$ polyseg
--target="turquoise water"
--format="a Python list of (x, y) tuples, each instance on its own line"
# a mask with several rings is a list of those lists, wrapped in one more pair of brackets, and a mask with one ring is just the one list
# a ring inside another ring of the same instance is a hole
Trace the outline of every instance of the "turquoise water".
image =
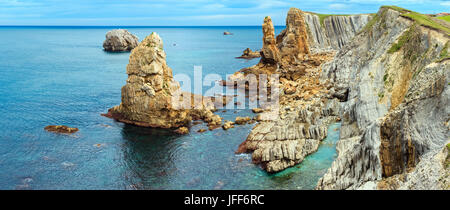
[[(318, 152), (308, 158), (301, 164), (278, 174), (269, 175), (251, 163), (251, 155), (235, 155), (234, 151), (246, 137), (253, 125), (238, 126), (226, 132), (220, 129), (203, 133), (195, 132), (201, 128), (207, 128), (204, 124), (192, 126), (190, 135), (182, 136), (174, 135), (166, 131), (126, 125), (101, 116), (107, 109), (120, 103), (120, 90), (126, 79), (125, 69), (130, 53), (108, 53), (101, 50), (105, 33), (112, 29), (107, 27), (0, 27), (0, 120), (0, 189), (313, 189), (317, 181), (331, 164), (336, 153), (334, 145), (339, 133), (337, 124), (330, 127), (329, 136), (321, 146)], [(260, 49), (262, 36), (260, 27), (160, 27), (154, 28), (124, 27), (142, 39), (154, 31), (160, 34), (164, 42), (168, 65), (173, 69), (174, 74), (183, 73), (193, 76), (193, 65), (203, 66), (203, 74), (216, 73), (224, 76), (257, 63), (257, 59), (248, 61), (233, 58), (240, 55), (245, 48)], [(72, 135), (62, 135), (45, 132), (43, 128), (50, 124), (62, 124), (80, 128), (79, 132)], [(219, 114), (230, 121), (237, 116), (253, 116), (249, 110), (219, 110)], [(222, 36), (223, 31), (232, 31), (234, 36)], [(280, 32), (284, 28), (276, 27), (276, 33)]]

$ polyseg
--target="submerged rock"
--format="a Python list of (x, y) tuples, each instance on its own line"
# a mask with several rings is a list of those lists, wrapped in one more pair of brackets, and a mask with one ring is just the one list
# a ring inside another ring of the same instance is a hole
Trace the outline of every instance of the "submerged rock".
[(231, 121), (227, 121), (223, 124), (222, 128), (225, 130), (227, 130), (231, 128), (234, 128), (234, 125), (235, 123)]
[(139, 43), (138, 37), (132, 34), (125, 29), (115, 29), (117, 30), (112, 30), (106, 33), (106, 39), (103, 43), (103, 47), (105, 51), (130, 51), (136, 47)]
[(208, 101), (202, 96), (181, 91), (179, 83), (173, 79), (172, 70), (166, 63), (166, 55), (163, 49), (163, 43), (160, 37), (155, 32), (148, 36), (132, 51), (127, 69), (128, 78), (125, 86), (122, 87), (122, 100), (121, 104), (110, 109), (104, 116), (112, 118), (125, 123), (146, 127), (165, 128), (172, 128), (187, 127), (192, 120), (204, 120), (209, 126), (218, 124), (221, 125), (221, 118), (213, 113), (214, 105), (210, 100)]
[(63, 125), (49, 125), (44, 128), (46, 131), (58, 133), (64, 133), (68, 134), (70, 133), (74, 133), (80, 130), (77, 128), (73, 128)]
[(189, 133), (189, 129), (186, 127), (181, 127), (177, 129), (176, 128), (175, 133), (177, 133), (183, 135), (184, 134), (188, 134)]

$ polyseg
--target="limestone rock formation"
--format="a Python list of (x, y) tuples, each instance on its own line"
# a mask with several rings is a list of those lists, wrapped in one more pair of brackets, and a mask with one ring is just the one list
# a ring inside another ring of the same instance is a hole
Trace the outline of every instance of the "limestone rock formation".
[(112, 30), (108, 32), (107, 32), (105, 41), (103, 43), (103, 47), (105, 51), (129, 51), (135, 48), (139, 43), (138, 37), (132, 34), (125, 29), (115, 29), (117, 30)]
[(260, 51), (252, 51), (251, 49), (247, 48), (243, 51), (243, 54), (239, 57), (236, 58), (245, 59), (251, 59), (260, 57)]
[(227, 130), (231, 128), (234, 128), (234, 125), (235, 123), (231, 121), (226, 121), (222, 127), (224, 130)]
[(298, 9), (292, 8), (288, 13), (286, 29), (274, 40), (274, 30), (270, 17), (264, 18), (263, 31), (263, 47), (261, 51), (261, 61), (256, 65), (242, 70), (233, 75), (230, 80), (242, 79), (242, 75), (251, 74), (271, 74), (275, 73), (280, 75), (280, 106), (279, 111), (266, 107), (263, 113), (261, 108), (254, 111), (261, 112), (256, 118), (258, 122), (245, 141), (241, 144), (236, 152), (241, 153), (252, 152), (252, 160), (268, 172), (278, 172), (301, 162), (308, 155), (316, 151), (320, 143), (327, 135), (327, 126), (338, 119), (339, 111), (338, 100), (333, 98), (327, 89), (327, 85), (318, 81), (321, 69), (320, 65), (332, 58), (333, 53), (311, 54), (309, 50), (307, 26), (303, 18), (303, 12)]
[(304, 19), (307, 25), (308, 30), (309, 34), (309, 41), (310, 50), (316, 52), (331, 50), (338, 50), (351, 41), (354, 36), (372, 19), (372, 16), (368, 14), (348, 15), (329, 15), (323, 18), (321, 23), (321, 19), (318, 14), (310, 13), (304, 13)]
[(308, 41), (308, 37), (307, 26), (304, 20), (302, 11), (296, 8), (291, 8), (287, 14), (286, 23), (286, 27), (277, 37), (277, 46), (280, 50), (282, 61), (291, 64), (295, 62), (299, 59), (303, 59), (303, 55), (310, 53)]
[[(214, 104), (200, 96), (185, 92), (181, 93), (180, 86), (178, 82), (173, 79), (172, 70), (166, 63), (166, 55), (163, 49), (163, 43), (160, 37), (155, 33), (148, 36), (132, 51), (127, 68), (128, 79), (125, 86), (122, 87), (122, 100), (121, 104), (110, 109), (105, 116), (113, 118), (119, 121), (140, 126), (163, 128), (176, 128), (189, 126), (191, 120), (204, 120), (210, 126), (221, 126), (221, 118), (211, 112), (214, 110)], [(180, 99), (189, 98), (192, 100), (175, 100), (178, 93)]]
[(276, 45), (276, 40), (275, 36), (274, 27), (271, 19), (269, 15), (264, 18), (264, 22), (262, 26), (263, 34), (263, 46), (261, 50), (261, 63), (268, 64), (276, 64), (281, 61), (279, 50)]
[(438, 160), (443, 160), (438, 154), (449, 141), (449, 94), (450, 60), (439, 58), (448, 53), (446, 46), (449, 41), (448, 35), (434, 28), (421, 26), (412, 19), (404, 17), (405, 11), (383, 6), (371, 23), (338, 52), (335, 59), (324, 68), (322, 78), (334, 84), (335, 90), (347, 90), (348, 96), (342, 104), (342, 127), (337, 148), (338, 156), (328, 171), (318, 182), (317, 189), (377, 189), (415, 189), (443, 189), (445, 178), (439, 179), (449, 173)]

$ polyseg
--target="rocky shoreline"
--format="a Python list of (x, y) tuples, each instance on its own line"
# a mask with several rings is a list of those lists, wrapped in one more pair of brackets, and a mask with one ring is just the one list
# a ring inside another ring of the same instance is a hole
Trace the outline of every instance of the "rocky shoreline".
[[(235, 122), (227, 121), (223, 124), (220, 116), (213, 113), (216, 109), (214, 103), (228, 103), (228, 96), (215, 98), (212, 103), (204, 103), (204, 97), (188, 93), (182, 93), (192, 99), (187, 109), (175, 109), (174, 105), (186, 103), (182, 101), (172, 101), (172, 96), (180, 91), (179, 83), (174, 81), (171, 69), (167, 66), (161, 39), (155, 32), (147, 37), (132, 51), (127, 69), (127, 83), (122, 89), (122, 103), (108, 110), (106, 116), (126, 123), (148, 127), (168, 128), (185, 135), (192, 120), (203, 120), (211, 130), (221, 127), (225, 130), (232, 129), (235, 125), (258, 122), (247, 137), (237, 148), (236, 153), (251, 153), (253, 163), (257, 164), (270, 173), (278, 172), (302, 162), (305, 157), (315, 152), (327, 134), (327, 127), (333, 123), (341, 121), (340, 138), (336, 146), (338, 156), (326, 173), (318, 182), (316, 189), (449, 189), (448, 151), (445, 146), (449, 143), (449, 68), (449, 34), (438, 29), (422, 25), (407, 15), (412, 11), (386, 6), (374, 14), (328, 16), (321, 19), (319, 15), (291, 8), (287, 14), (286, 28), (276, 37), (270, 16), (265, 17), (262, 27), (263, 35), (263, 46), (259, 53), (260, 59), (258, 64), (238, 71), (221, 84), (237, 88), (249, 89), (249, 85), (245, 83), (248, 75), (279, 75), (279, 93), (258, 89), (271, 97), (279, 97), (279, 107), (263, 104), (253, 111), (258, 114), (256, 118), (236, 118)], [(242, 57), (256, 57), (255, 53), (247, 49)], [(238, 88), (238, 83), (246, 85)]]
[[(318, 18), (311, 13), (306, 13), (294, 8), (289, 11), (285, 30), (275, 39), (269, 16), (265, 18), (263, 26), (264, 37), (261, 61), (256, 65), (237, 72), (228, 80), (242, 80), (246, 74), (280, 74), (281, 89), (279, 119), (258, 122), (248, 137), (238, 148), (237, 153), (251, 152), (253, 161), (269, 172), (277, 172), (301, 162), (305, 156), (316, 151), (319, 143), (326, 135), (326, 128), (330, 123), (342, 120), (340, 139), (337, 144), (338, 157), (327, 172), (318, 182), (317, 189), (449, 189), (449, 171), (445, 163), (448, 158), (448, 152), (445, 148), (449, 141), (448, 79), (449, 75), (448, 49), (449, 37), (446, 33), (432, 28), (419, 25), (415, 21), (405, 17), (409, 11), (391, 7), (382, 7), (376, 15), (342, 16), (327, 17), (321, 26), (317, 24)], [(332, 32), (323, 33), (319, 32), (331, 29), (326, 24), (340, 25)], [(340, 30), (348, 26), (354, 30)], [(328, 41), (320, 38), (324, 34)], [(431, 170), (433, 174), (427, 174), (426, 170)], [(403, 43), (406, 38), (409, 42)], [(265, 112), (259, 115), (269, 114)]]

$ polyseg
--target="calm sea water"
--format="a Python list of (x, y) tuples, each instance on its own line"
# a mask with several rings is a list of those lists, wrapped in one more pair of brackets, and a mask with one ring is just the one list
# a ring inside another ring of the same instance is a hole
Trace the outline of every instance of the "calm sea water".
[[(0, 27), (0, 189), (312, 189), (336, 156), (335, 143), (339, 135), (339, 123), (329, 127), (329, 135), (315, 154), (308, 157), (303, 163), (277, 174), (268, 174), (252, 164), (250, 155), (235, 155), (234, 151), (246, 137), (254, 125), (237, 126), (233, 129), (226, 131), (219, 129), (202, 133), (195, 132), (206, 125), (193, 125), (190, 135), (180, 136), (161, 130), (137, 127), (123, 124), (101, 116), (107, 109), (120, 103), (120, 91), (127, 77), (125, 70), (130, 53), (108, 53), (101, 50), (106, 31), (113, 29), (106, 27)], [(193, 76), (193, 65), (202, 65), (203, 74), (214, 73), (225, 75), (258, 63), (257, 59), (251, 61), (235, 59), (245, 48), (258, 49), (263, 45), (261, 27), (160, 27), (154, 28), (124, 27), (142, 39), (153, 32), (158, 32), (164, 41), (168, 64), (173, 70), (174, 74), (183, 73)], [(72, 135), (63, 135), (46, 132), (43, 128), (51, 124), (62, 124), (80, 128), (79, 132)], [(231, 121), (237, 116), (253, 116), (249, 110), (229, 110), (223, 113), (219, 110), (219, 114)], [(222, 36), (223, 31), (233, 31), (233, 36)], [(283, 27), (276, 27), (276, 33), (280, 32)]]

